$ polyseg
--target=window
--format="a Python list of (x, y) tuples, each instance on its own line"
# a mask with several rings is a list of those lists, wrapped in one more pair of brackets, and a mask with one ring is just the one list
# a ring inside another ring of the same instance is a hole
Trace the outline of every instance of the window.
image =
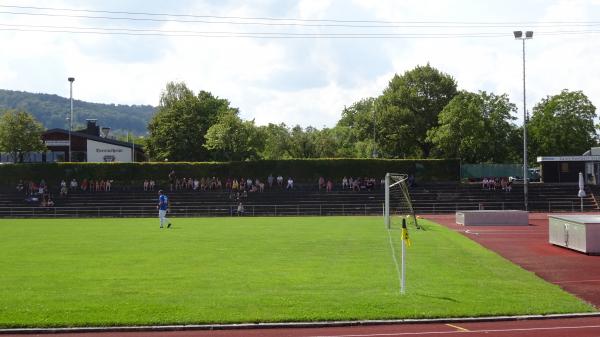
[(568, 173), (569, 171), (569, 163), (567, 162), (564, 162), (560, 163), (560, 172), (563, 173)]

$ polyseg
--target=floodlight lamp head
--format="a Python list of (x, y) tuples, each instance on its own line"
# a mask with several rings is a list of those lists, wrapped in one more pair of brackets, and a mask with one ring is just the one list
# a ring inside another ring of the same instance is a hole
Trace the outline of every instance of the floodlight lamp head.
[(70, 82), (74, 82), (75, 78), (73, 77), (69, 77), (68, 80)]
[(525, 36), (527, 39), (531, 39), (533, 36), (533, 31), (526, 31)]
[(523, 32), (521, 31), (515, 31), (513, 32), (515, 39), (521, 39), (523, 34)]

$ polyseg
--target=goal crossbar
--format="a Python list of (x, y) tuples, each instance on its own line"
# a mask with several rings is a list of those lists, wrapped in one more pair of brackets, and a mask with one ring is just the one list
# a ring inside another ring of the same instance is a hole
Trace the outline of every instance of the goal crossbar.
[[(391, 221), (392, 217), (391, 210), (394, 209), (394, 214), (405, 216), (413, 222), (416, 228), (421, 228), (418, 223), (408, 188), (407, 182), (408, 178), (408, 174), (387, 173), (385, 177), (385, 194), (384, 217), (386, 228), (391, 228)], [(395, 200), (391, 200), (393, 196)]]

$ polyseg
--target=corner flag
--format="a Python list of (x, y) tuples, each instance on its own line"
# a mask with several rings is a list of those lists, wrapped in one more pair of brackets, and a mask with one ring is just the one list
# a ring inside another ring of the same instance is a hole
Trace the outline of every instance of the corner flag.
[(411, 246), (411, 242), (409, 236), (405, 219), (403, 219), (402, 224), (401, 238), (406, 244), (409, 248)]

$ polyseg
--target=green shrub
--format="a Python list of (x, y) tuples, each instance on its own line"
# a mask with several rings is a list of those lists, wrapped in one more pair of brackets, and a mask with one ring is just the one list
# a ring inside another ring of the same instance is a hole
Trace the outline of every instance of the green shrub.
[(276, 176), (280, 174), (286, 178), (292, 176), (296, 182), (314, 182), (321, 176), (339, 181), (343, 176), (362, 177), (383, 177), (386, 172), (405, 173), (415, 175), (417, 181), (458, 181), (460, 177), (460, 160), (428, 160), (346, 159), (294, 159), (292, 160), (272, 160), (233, 162), (187, 162), (167, 163), (159, 162), (129, 163), (59, 163), (37, 164), (12, 164), (0, 165), (0, 185), (11, 185), (21, 180), (37, 180), (44, 179), (50, 183), (58, 182), (63, 179), (70, 180), (74, 178), (80, 180), (84, 178), (93, 179), (111, 179), (122, 182), (130, 181), (137, 182), (152, 178), (159, 182), (167, 180), (168, 173), (174, 169), (178, 177), (204, 177), (215, 176), (223, 178), (228, 177), (258, 177), (264, 181), (269, 174)]

